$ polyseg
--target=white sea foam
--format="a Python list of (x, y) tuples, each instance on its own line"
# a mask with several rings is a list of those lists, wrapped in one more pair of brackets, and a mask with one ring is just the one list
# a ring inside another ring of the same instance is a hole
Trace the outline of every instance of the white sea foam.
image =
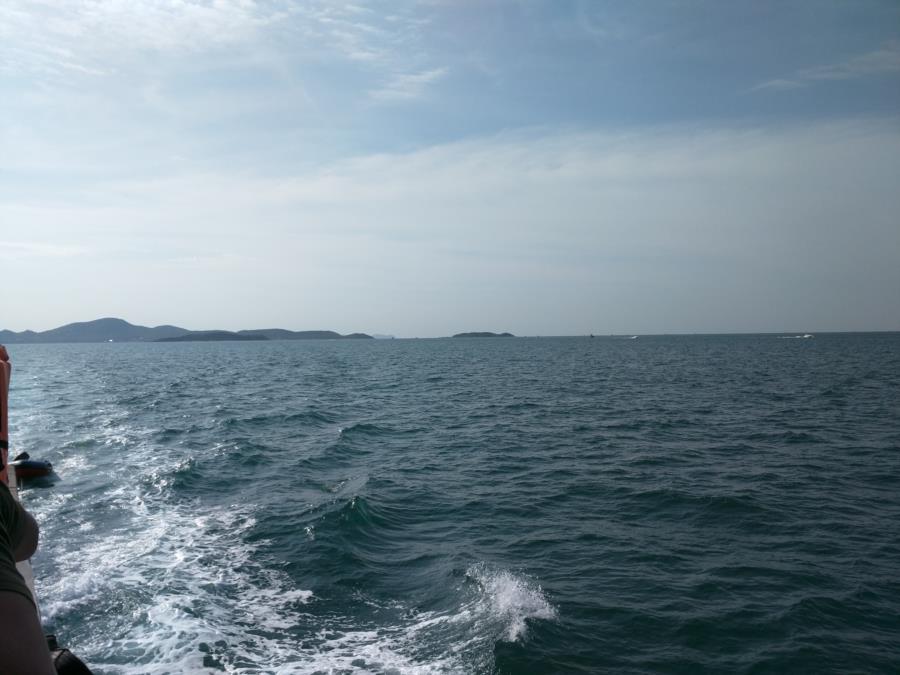
[(416, 638), (414, 627), (381, 627), (377, 629), (341, 632), (332, 630), (322, 630), (319, 635), (319, 643), (313, 652), (306, 655), (305, 663), (296, 664), (303, 669), (284, 672), (314, 672), (337, 673), (351, 672), (355, 675), (382, 674), (422, 675), (462, 673), (466, 672), (458, 657), (452, 653), (430, 658), (423, 662), (407, 653), (415, 648), (414, 642)]
[[(375, 625), (351, 615), (309, 610), (318, 601), (311, 590), (297, 588), (286, 574), (266, 563), (261, 548), (266, 544), (248, 537), (256, 522), (252, 505), (213, 506), (171, 499), (170, 486), (179, 472), (192, 470), (190, 457), (172, 457), (173, 463), (161, 469), (147, 430), (130, 428), (114, 409), (101, 414), (93, 446), (119, 451), (115, 465), (94, 450), (71, 454), (65, 481), (54, 491), (41, 494), (35, 504), (45, 535), (36, 566), (53, 572), (37, 576), (44, 621), (52, 626), (59, 618), (76, 616), (84, 632), (70, 643), (97, 671), (122, 674), (203, 673), (387, 673), (415, 675), (481, 672), (491, 670), (495, 642), (525, 640), (528, 619), (554, 619), (557, 613), (539, 586), (523, 575), (481, 564), (471, 567), (455, 589), (457, 601), (441, 611), (420, 612), (398, 600), (391, 602), (358, 597), (359, 606), (385, 610)], [(97, 483), (101, 485), (87, 493), (75, 491), (75, 484)], [(313, 628), (299, 645), (297, 635), (299, 624)]]
[[(62, 613), (84, 611), (98, 601), (119, 595), (135, 598), (123, 617), (106, 617), (110, 628), (79, 648), (95, 667), (114, 673), (214, 672), (211, 662), (233, 673), (390, 673), (416, 675), (478, 672), (490, 669), (494, 642), (522, 640), (526, 634), (526, 619), (554, 619), (557, 613), (538, 585), (523, 576), (484, 565), (473, 565), (457, 589), (459, 605), (442, 612), (405, 611), (400, 601), (386, 605), (398, 618), (393, 624), (354, 628), (354, 618), (337, 616), (326, 620), (316, 636), (299, 646), (290, 631), (302, 616), (304, 605), (314, 599), (311, 591), (291, 587), (290, 580), (276, 571), (263, 569), (253, 561), (254, 547), (241, 542), (255, 520), (237, 508), (194, 513), (160, 505), (122, 488), (115, 491), (116, 498), (127, 501), (133, 518), (127, 524), (82, 548), (75, 560), (65, 555), (72, 542), (61, 541), (47, 553), (58, 558), (59, 580), (41, 585), (40, 595), (49, 600), (42, 608), (49, 620)], [(377, 603), (360, 597), (360, 605)]]
[[(129, 428), (114, 411), (100, 416), (93, 441), (101, 447), (126, 449), (113, 463), (92, 453), (71, 453), (80, 459), (66, 462), (66, 480), (53, 492), (32, 496), (44, 535), (35, 565), (53, 574), (38, 574), (37, 583), (44, 623), (52, 626), (60, 616), (83, 615), (92, 628), (76, 647), (96, 669), (112, 673), (213, 672), (204, 665), (205, 652), (197, 647), (205, 643), (206, 657), (233, 672), (274, 672), (295, 650), (286, 634), (312, 596), (312, 591), (296, 588), (285, 574), (260, 562), (259, 548), (264, 542), (248, 543), (246, 534), (256, 525), (252, 507), (245, 504), (215, 507), (172, 502), (165, 493), (174, 475), (191, 467), (189, 457), (160, 470), (156, 449), (146, 442), (147, 430)], [(106, 484), (83, 495), (73, 492), (75, 484), (108, 476)], [(256, 663), (258, 668), (237, 669), (236, 661)]]
[(101, 617), (111, 622), (114, 632), (83, 648), (97, 655), (94, 664), (112, 669), (115, 664), (103, 662), (107, 657), (130, 652), (133, 665), (119, 668), (118, 672), (165, 672), (186, 668), (201, 670), (202, 663), (197, 644), (225, 639), (229, 643), (244, 643), (248, 658), (264, 663), (284, 648), (279, 635), (295, 624), (296, 611), (313, 596), (310, 591), (291, 587), (289, 579), (275, 571), (261, 568), (254, 560), (254, 546), (242, 543), (243, 535), (255, 522), (237, 509), (209, 510), (199, 516), (148, 504), (137, 495), (130, 500), (134, 515), (125, 525), (81, 547), (73, 558), (74, 541), (61, 540), (48, 548), (47, 554), (57, 557), (57, 579), (40, 585), (39, 594), (48, 601), (41, 606), (49, 622), (62, 612), (89, 611), (92, 605), (120, 596), (128, 597), (129, 617)]
[(500, 626), (502, 638), (512, 643), (526, 635), (526, 619), (540, 619), (551, 620), (557, 617), (557, 611), (548, 600), (540, 587), (522, 576), (517, 575), (505, 570), (490, 570), (484, 565), (477, 565), (470, 568), (468, 572), (469, 576), (476, 580), (483, 590), (482, 596), (475, 602), (474, 610)]
[(380, 626), (376, 629), (340, 631), (335, 629), (323, 630), (312, 661), (316, 669), (327, 672), (426, 674), (486, 672), (491, 669), (494, 644), (499, 641), (519, 641), (527, 636), (527, 619), (554, 620), (558, 614), (539, 586), (525, 576), (479, 564), (469, 568), (465, 579), (457, 589), (460, 601), (457, 607), (441, 612), (406, 612), (403, 621), (391, 626)]

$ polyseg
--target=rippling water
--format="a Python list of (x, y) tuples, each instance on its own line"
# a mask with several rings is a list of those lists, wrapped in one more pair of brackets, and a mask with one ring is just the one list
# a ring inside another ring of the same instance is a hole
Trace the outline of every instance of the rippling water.
[(23, 499), (42, 524), (43, 541), (34, 563), (44, 622), (100, 673), (526, 673), (899, 672), (900, 645), (900, 334), (869, 334), (790, 340), (771, 336), (428, 340), (171, 344), (15, 345), (11, 425), (13, 448), (54, 462), (59, 481), (23, 490)]

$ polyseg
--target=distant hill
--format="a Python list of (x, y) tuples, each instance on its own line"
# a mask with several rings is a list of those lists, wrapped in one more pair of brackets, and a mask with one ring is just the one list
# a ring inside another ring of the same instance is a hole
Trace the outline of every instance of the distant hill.
[(182, 335), (170, 337), (160, 338), (155, 342), (190, 342), (213, 341), (266, 341), (270, 339), (263, 335), (245, 335), (229, 331), (194, 331)]
[[(243, 330), (235, 333), (228, 331), (194, 331), (171, 325), (151, 327), (135, 325), (118, 318), (104, 318), (92, 321), (72, 323), (51, 330), (39, 332), (28, 330), (17, 332), (6, 330), (0, 330), (0, 344), (43, 343), (136, 342), (212, 340), (257, 340), (261, 339), (280, 340), (325, 339), (373, 339), (369, 335), (358, 333), (343, 336), (333, 331), (293, 331), (282, 329)], [(180, 339), (190, 335), (206, 335), (207, 337)], [(229, 337), (208, 337), (213, 333), (231, 336)]]
[(374, 339), (370, 336), (362, 333), (354, 333), (347, 335), (341, 335), (333, 331), (292, 331), (284, 329), (272, 328), (274, 329), (266, 329), (244, 330), (238, 331), (238, 335), (255, 336), (262, 336), (267, 339), (276, 340), (297, 340), (320, 339)]
[(6, 330), (0, 331), (0, 343), (12, 344), (17, 343), (55, 343), (114, 342), (154, 341), (159, 339), (178, 336), (192, 332), (186, 329), (169, 325), (150, 327), (133, 325), (121, 319), (113, 318), (104, 318), (93, 321), (72, 323), (43, 332), (36, 332), (28, 330), (18, 333)]
[(516, 337), (512, 334), (507, 332), (502, 333), (484, 332), (466, 332), (453, 335), (454, 338), (488, 338), (503, 337), (503, 338)]

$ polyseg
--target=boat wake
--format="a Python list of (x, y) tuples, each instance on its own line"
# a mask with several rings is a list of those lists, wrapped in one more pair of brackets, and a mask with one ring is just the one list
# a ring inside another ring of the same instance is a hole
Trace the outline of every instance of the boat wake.
[[(97, 453), (67, 460), (68, 480), (59, 491), (42, 496), (40, 512), (46, 534), (38, 563), (43, 571), (37, 587), (48, 629), (61, 622), (69, 644), (95, 669), (108, 673), (159, 675), (174, 672), (293, 673), (457, 673), (490, 672), (496, 643), (525, 641), (531, 620), (554, 620), (558, 614), (539, 585), (524, 575), (478, 563), (450, 577), (437, 609), (426, 610), (404, 601), (357, 595), (349, 600), (317, 595), (315, 589), (298, 588), (290, 576), (267, 554), (269, 541), (259, 537), (257, 506), (247, 504), (212, 505), (182, 496), (185, 486), (198, 491), (208, 464), (188, 456), (162, 469), (155, 461), (156, 451), (145, 434), (118, 424), (96, 438), (96, 445), (112, 453), (120, 445), (129, 447), (126, 464), (91, 488), (83, 481), (98, 474)], [(365, 501), (356, 497), (338, 511), (341, 528), (359, 525), (348, 517), (385, 520), (388, 514), (364, 509)]]
[[(211, 412), (188, 418), (177, 400), (161, 402), (172, 409), (143, 414), (144, 396), (117, 402), (104, 392), (102, 402), (81, 414), (73, 424), (58, 424), (39, 416), (23, 416), (20, 432), (38, 446), (59, 448), (50, 454), (63, 479), (51, 490), (25, 494), (25, 501), (41, 523), (42, 543), (35, 560), (44, 628), (59, 635), (97, 672), (126, 675), (174, 673), (491, 673), (497, 644), (525, 644), (535, 622), (555, 620), (558, 612), (539, 584), (523, 573), (482, 562), (454, 567), (444, 555), (420, 556), (420, 502), (388, 501), (359, 465), (358, 456), (386, 434), (403, 434), (406, 430), (360, 424), (341, 430), (339, 439), (311, 446), (301, 465), (323, 464), (292, 502), (282, 503), (276, 491), (298, 484), (288, 472), (268, 470), (279, 450), (258, 437), (246, 438), (227, 419), (220, 423)], [(392, 560), (420, 577), (422, 593), (408, 594), (381, 579), (392, 569)], [(256, 479), (247, 493), (239, 492), (251, 470)], [(233, 440), (220, 440), (225, 431), (238, 433)], [(98, 391), (107, 392), (107, 382), (97, 382)], [(352, 459), (353, 471), (343, 468)]]
[(319, 632), (316, 647), (306, 655), (309, 672), (398, 673), (458, 673), (489, 672), (493, 664), (493, 647), (498, 642), (516, 642), (526, 638), (528, 620), (554, 620), (558, 613), (538, 585), (523, 576), (480, 563), (469, 567), (456, 590), (459, 605), (439, 611), (418, 611), (405, 609), (401, 602), (384, 606), (363, 597), (360, 601), (398, 616), (396, 621), (362, 628), (342, 628), (340, 619)]

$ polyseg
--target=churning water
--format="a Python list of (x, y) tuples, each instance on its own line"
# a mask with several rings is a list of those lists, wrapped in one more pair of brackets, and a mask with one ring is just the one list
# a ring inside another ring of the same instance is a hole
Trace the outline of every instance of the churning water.
[(60, 479), (52, 486), (26, 488), (22, 498), (41, 523), (43, 540), (34, 564), (44, 623), (100, 673), (533, 673), (898, 672), (900, 651), (900, 334), (860, 334), (789, 340), (766, 336), (348, 341), (10, 346), (14, 369), (10, 416), (13, 448), (53, 462)]

